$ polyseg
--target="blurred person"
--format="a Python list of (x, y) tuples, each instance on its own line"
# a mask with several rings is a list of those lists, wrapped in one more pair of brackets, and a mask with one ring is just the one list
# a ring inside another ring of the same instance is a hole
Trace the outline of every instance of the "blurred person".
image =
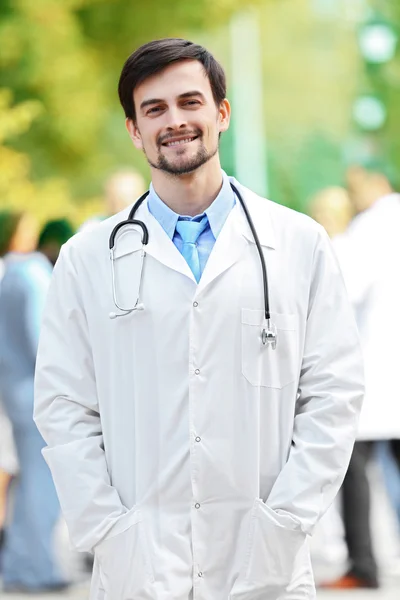
[(106, 182), (105, 187), (105, 200), (107, 216), (112, 216), (122, 211), (132, 204), (133, 200), (142, 195), (146, 189), (146, 185), (143, 176), (135, 170), (131, 169), (125, 169), (117, 172), (110, 176)]
[(38, 244), (38, 251), (45, 256), (50, 262), (54, 266), (58, 258), (62, 245), (70, 238), (74, 235), (75, 231), (72, 224), (66, 219), (60, 219), (56, 220), (52, 220), (45, 224), (40, 233)]
[(311, 199), (309, 206), (309, 215), (325, 228), (331, 239), (345, 231), (354, 214), (353, 206), (348, 193), (345, 188), (338, 187), (329, 187), (322, 190)]
[(356, 164), (351, 166), (346, 170), (345, 177), (345, 185), (354, 209), (354, 213), (357, 214), (366, 208), (368, 203), (366, 200), (365, 192), (366, 186), (366, 181), (368, 177), (368, 172), (366, 168), (361, 165)]
[[(19, 253), (30, 252), (35, 248), (37, 240), (37, 225), (33, 217), (27, 213), (3, 209), (0, 213), (0, 282), (3, 277), (8, 256), (10, 252)], [(11, 481), (18, 471), (18, 464), (13, 439), (11, 425), (5, 412), (0, 397), (0, 550), (3, 544), (8, 494)]]
[(36, 218), (28, 212), (22, 211), (4, 211), (6, 222), (4, 225), (5, 229), (3, 232), (3, 239), (8, 239), (8, 246), (2, 248), (3, 256), (7, 257), (6, 253), (21, 254), (29, 253), (35, 250), (38, 239), (38, 224)]
[(104, 200), (105, 210), (105, 214), (92, 217), (80, 226), (80, 231), (86, 231), (96, 225), (103, 220), (118, 213), (123, 210), (132, 203), (134, 199), (142, 195), (146, 188), (144, 179), (140, 173), (133, 169), (124, 169), (116, 172), (109, 177), (105, 184), (105, 196)]
[[(400, 403), (398, 377), (400, 354), (398, 343), (400, 332), (400, 266), (400, 195), (393, 192), (388, 181), (381, 173), (365, 173), (358, 184), (357, 190), (369, 190), (364, 202), (358, 197), (357, 209), (362, 210), (353, 220), (345, 233), (333, 241), (343, 271), (348, 292), (354, 308), (361, 339), (365, 363), (366, 395), (361, 415), (358, 434), (349, 467), (342, 488), (342, 508), (346, 542), (350, 561), (350, 568), (344, 576), (323, 586), (335, 589), (356, 588), (375, 588), (379, 586), (378, 568), (371, 537), (370, 516), (370, 490), (367, 467), (374, 455), (375, 442), (387, 439), (397, 471), (400, 475)], [(381, 192), (386, 193), (383, 197), (378, 197)]]
[[(355, 323), (338, 266), (325, 231), (310, 218), (261, 198), (221, 171), (218, 137), (229, 128), (230, 113), (224, 70), (206, 49), (183, 39), (166, 39), (148, 43), (130, 56), (123, 67), (119, 87), (128, 132), (136, 148), (144, 152), (153, 174), (150, 190), (135, 203), (135, 219), (126, 223), (131, 207), (85, 234), (78, 234), (64, 247), (55, 268), (41, 334), (35, 383), (35, 419), (48, 445), (43, 452), (52, 471), (73, 544), (80, 550), (95, 552), (91, 599), (195, 599), (214, 600), (262, 598), (281, 599), (316, 598), (307, 538), (336, 494), (350, 459), (363, 392), (362, 364)], [(110, 259), (110, 246), (116, 234), (114, 262)], [(268, 266), (268, 282), (263, 276), (265, 261)]]
[[(393, 193), (393, 187), (389, 180), (383, 173), (373, 170), (371, 171), (359, 165), (354, 165), (347, 170), (346, 177), (350, 197), (356, 213), (359, 213), (366, 209), (371, 207), (378, 199), (384, 197)], [(378, 442), (376, 455), (383, 470), (384, 479), (390, 499), (398, 518), (399, 525), (400, 527), (400, 496), (399, 492), (400, 484), (400, 477), (396, 460), (393, 456), (392, 445), (388, 440)]]
[[(41, 318), (52, 270), (52, 265), (61, 246), (74, 232), (66, 220), (46, 223), (40, 234), (37, 251), (27, 254), (17, 253), (19, 246), (15, 244), (10, 245), (14, 251), (7, 261), (0, 294), (0, 389), (5, 408), (11, 423), (18, 456), (19, 472), (13, 492), (12, 516), (8, 524), (1, 558), (4, 590), (8, 592), (22, 592), (43, 593), (67, 588), (67, 584), (62, 578), (56, 561), (54, 549), (54, 530), (59, 517), (59, 504), (50, 472), (41, 454), (44, 442), (32, 418), (34, 371)], [(18, 232), (19, 239), (23, 239), (23, 234)], [(26, 251), (29, 244), (22, 244)]]
[[(319, 523), (312, 541), (311, 549), (312, 561), (316, 569), (317, 582), (328, 570), (341, 573), (335, 570), (347, 559), (347, 552), (343, 537), (344, 532), (340, 510), (339, 497), (332, 505)], [(332, 186), (321, 190), (311, 199), (308, 205), (308, 214), (325, 228), (330, 238), (334, 238), (345, 231), (354, 215), (354, 207), (346, 189), (338, 186)]]
[(350, 199), (353, 204), (355, 215), (371, 207), (379, 199), (391, 194), (393, 191), (392, 187), (386, 176), (382, 173), (374, 171), (370, 171), (360, 165), (353, 165), (346, 171), (346, 184)]

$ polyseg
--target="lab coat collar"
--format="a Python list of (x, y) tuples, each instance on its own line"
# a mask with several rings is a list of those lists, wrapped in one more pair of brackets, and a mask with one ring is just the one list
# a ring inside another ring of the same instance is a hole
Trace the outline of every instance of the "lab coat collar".
[[(210, 228), (215, 239), (217, 239), (219, 234), (222, 229), (226, 219), (235, 203), (235, 199), (230, 184), (228, 176), (222, 170), (222, 187), (216, 198), (206, 210), (200, 215), (195, 215), (200, 218), (203, 214), (207, 215)], [(180, 216), (186, 216), (186, 214), (179, 215), (166, 205), (159, 197), (151, 182), (150, 187), (150, 192), (147, 200), (149, 211), (156, 219), (160, 224), (171, 240), (173, 239), (177, 222)]]
[[(146, 199), (138, 209), (134, 219), (143, 221), (148, 230), (149, 236), (148, 244), (144, 248), (146, 253), (170, 268), (182, 273), (195, 281), (191, 270), (186, 261), (163, 228), (149, 211)], [(117, 236), (115, 245), (114, 254), (115, 259), (137, 251), (142, 248), (142, 231), (137, 225), (125, 225)], [(127, 218), (131, 207), (130, 206), (121, 220)]]
[[(239, 260), (249, 242), (255, 244), (254, 239), (239, 201), (238, 200), (230, 213), (216, 241), (198, 285), (199, 292), (221, 274)], [(146, 200), (139, 208), (135, 217), (146, 224), (149, 232), (149, 242), (145, 249), (148, 254), (166, 266), (185, 275), (197, 284), (192, 272), (186, 261), (162, 227), (150, 212)], [(242, 195), (248, 207), (258, 234), (261, 245), (275, 249), (275, 238), (269, 208), (269, 202), (261, 198), (240, 184), (233, 178), (229, 178)], [(136, 225), (124, 227), (117, 237), (114, 254), (116, 259), (127, 254), (140, 250), (142, 246), (141, 241), (141, 231)], [(126, 218), (129, 213), (129, 208), (123, 217)]]
[[(259, 196), (249, 189), (242, 185), (233, 177), (229, 177), (230, 182), (236, 187), (241, 194), (248, 208), (258, 236), (261, 245), (275, 249), (276, 247), (276, 238), (270, 210), (270, 201)], [(243, 210), (240, 205), (241, 221), (240, 227), (242, 235), (250, 242), (255, 244), (254, 237), (252, 233)], [(238, 198), (236, 204), (240, 204)]]

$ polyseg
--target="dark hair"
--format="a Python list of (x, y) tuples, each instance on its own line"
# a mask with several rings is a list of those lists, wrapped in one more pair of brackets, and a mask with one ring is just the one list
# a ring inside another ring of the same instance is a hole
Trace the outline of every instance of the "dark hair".
[(73, 236), (75, 232), (73, 227), (71, 223), (66, 219), (50, 220), (44, 225), (40, 233), (38, 243), (38, 248), (41, 248), (50, 242), (55, 242), (61, 245), (68, 241), (69, 238)]
[(216, 105), (219, 106), (226, 96), (226, 76), (222, 67), (211, 54), (203, 47), (186, 40), (178, 38), (167, 38), (147, 43), (138, 48), (126, 61), (121, 72), (118, 89), (120, 102), (125, 112), (126, 117), (135, 121), (136, 117), (133, 95), (135, 88), (147, 78), (162, 71), (172, 63), (187, 60), (196, 60), (201, 63), (209, 80)]
[(9, 210), (2, 210), (0, 213), (0, 257), (2, 257), (9, 252), (11, 243), (14, 236), (22, 219), (25, 215), (25, 212), (20, 212)]

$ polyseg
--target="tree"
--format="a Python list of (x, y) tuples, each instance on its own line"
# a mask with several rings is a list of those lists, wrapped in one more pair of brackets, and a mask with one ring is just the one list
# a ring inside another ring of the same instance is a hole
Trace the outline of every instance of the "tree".
[[(118, 77), (123, 62), (135, 47), (151, 38), (167, 36), (182, 36), (187, 29), (215, 26), (226, 21), (234, 10), (243, 6), (243, 0), (175, 0), (169, 4), (162, 0), (149, 0), (142, 2), (119, 0), (4, 0), (0, 5), (0, 90), (10, 104), (10, 91), (16, 104), (15, 111), (32, 110), (32, 116), (26, 126), (9, 133), (1, 161), (6, 159), (7, 149), (11, 156), (18, 157), (25, 166), (23, 181), (30, 186), (30, 195), (25, 197), (27, 204), (38, 213), (52, 213), (57, 198), (59, 204), (69, 206), (72, 198), (78, 206), (88, 201), (95, 205), (101, 190), (102, 180), (105, 174), (118, 166), (130, 164), (135, 160), (138, 167), (144, 169), (144, 160), (133, 153), (123, 127), (123, 114), (118, 102), (116, 91)], [(2, 193), (3, 204), (13, 196), (22, 197), (17, 186), (22, 185), (17, 175), (9, 183), (7, 194)], [(12, 108), (0, 109), (0, 119), (6, 118)], [(52, 193), (44, 199), (43, 194), (50, 189)], [(9, 162), (1, 164), (1, 170), (8, 167)]]

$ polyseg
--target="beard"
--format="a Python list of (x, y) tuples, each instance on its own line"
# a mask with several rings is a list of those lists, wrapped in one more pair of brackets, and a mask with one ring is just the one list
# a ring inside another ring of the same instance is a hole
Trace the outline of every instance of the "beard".
[(168, 141), (168, 137), (171, 138), (174, 136), (164, 136), (163, 140), (158, 140), (158, 147), (159, 149), (157, 162), (151, 161), (144, 150), (145, 155), (148, 162), (151, 167), (158, 169), (172, 176), (178, 176), (191, 173), (198, 169), (214, 157), (218, 151), (218, 142), (215, 149), (208, 151), (202, 140), (202, 134), (200, 130), (197, 130), (191, 133), (186, 137), (193, 137), (194, 134), (200, 142), (200, 145), (196, 155), (190, 158), (184, 158), (185, 150), (182, 148), (180, 156), (183, 157), (181, 161), (177, 160), (179, 157), (179, 148), (178, 146), (177, 156), (172, 160), (166, 157), (162, 150), (162, 144)]

